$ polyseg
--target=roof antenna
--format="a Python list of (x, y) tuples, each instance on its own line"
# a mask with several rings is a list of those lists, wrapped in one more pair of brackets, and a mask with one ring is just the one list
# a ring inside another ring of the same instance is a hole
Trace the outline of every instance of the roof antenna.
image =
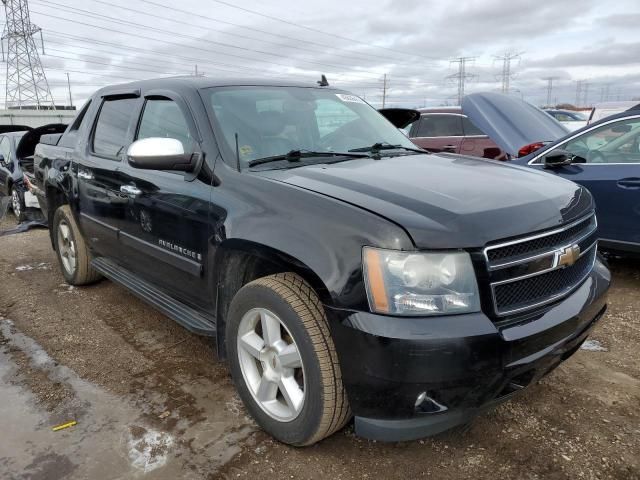
[(318, 83), (317, 84), (322, 87), (330, 86), (329, 85), (329, 83), (325, 75), (323, 73), (321, 76), (321, 80), (316, 82)]

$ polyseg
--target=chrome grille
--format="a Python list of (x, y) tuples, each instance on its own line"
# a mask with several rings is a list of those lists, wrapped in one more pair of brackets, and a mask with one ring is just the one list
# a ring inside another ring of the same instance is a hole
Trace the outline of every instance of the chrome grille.
[(499, 316), (505, 316), (533, 309), (550, 303), (567, 295), (583, 282), (592, 270), (596, 258), (597, 240), (597, 223), (595, 215), (591, 215), (557, 229), (487, 247), (484, 252), (489, 274), (489, 282), (495, 314)]

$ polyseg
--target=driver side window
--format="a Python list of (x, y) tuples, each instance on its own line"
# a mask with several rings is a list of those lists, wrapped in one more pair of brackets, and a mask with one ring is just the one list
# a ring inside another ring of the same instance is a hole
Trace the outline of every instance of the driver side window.
[(138, 132), (137, 139), (141, 139), (153, 137), (170, 138), (176, 139), (182, 142), (185, 152), (189, 152), (193, 150), (195, 145), (186, 120), (179, 107), (173, 100), (161, 98), (147, 99), (144, 109)]
[(600, 164), (605, 163), (640, 163), (640, 118), (627, 119), (604, 125), (558, 146), (555, 150), (560, 149), (566, 150), (575, 156), (574, 163)]

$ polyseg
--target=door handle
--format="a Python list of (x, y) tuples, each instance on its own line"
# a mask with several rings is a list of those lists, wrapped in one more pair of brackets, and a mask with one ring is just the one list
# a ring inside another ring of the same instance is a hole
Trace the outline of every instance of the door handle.
[(141, 194), (142, 192), (140, 189), (133, 185), (122, 185), (120, 188), (120, 192), (124, 193), (130, 196), (137, 196)]
[(456, 145), (446, 145), (442, 147), (443, 149), (444, 150), (453, 151), (455, 152), (457, 148)]
[(93, 180), (94, 178), (93, 174), (89, 171), (85, 170), (78, 170), (77, 177), (84, 180)]
[(640, 178), (626, 178), (618, 181), (617, 184), (620, 188), (636, 189), (640, 188)]

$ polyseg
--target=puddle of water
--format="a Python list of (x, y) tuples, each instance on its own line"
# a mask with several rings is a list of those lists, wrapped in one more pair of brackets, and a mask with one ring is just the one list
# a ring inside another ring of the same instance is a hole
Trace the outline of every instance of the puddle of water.
[[(65, 478), (90, 478), (94, 480), (143, 477), (156, 479), (199, 478), (213, 472), (240, 451), (242, 442), (255, 428), (236, 406), (234, 410), (227, 406), (234, 403), (233, 393), (225, 394), (226, 401), (220, 401), (220, 396), (212, 382), (200, 379), (184, 387), (196, 400), (196, 406), (202, 410), (202, 420), (195, 422), (180, 418), (173, 432), (162, 431), (147, 424), (143, 417), (145, 411), (155, 410), (158, 406), (141, 405), (132, 398), (116, 396), (84, 380), (67, 367), (58, 364), (32, 339), (17, 331), (11, 321), (0, 317), (0, 333), (10, 348), (22, 350), (28, 357), (32, 367), (44, 371), (52, 382), (60, 382), (70, 387), (74, 395), (62, 408), (67, 416), (61, 417), (59, 412), (48, 413), (38, 406), (32, 392), (15, 381), (20, 379), (20, 371), (6, 348), (0, 347), (0, 414), (2, 433), (0, 440), (0, 478), (40, 478), (50, 480)], [(77, 420), (76, 426), (56, 432), (51, 427), (69, 420)]]

